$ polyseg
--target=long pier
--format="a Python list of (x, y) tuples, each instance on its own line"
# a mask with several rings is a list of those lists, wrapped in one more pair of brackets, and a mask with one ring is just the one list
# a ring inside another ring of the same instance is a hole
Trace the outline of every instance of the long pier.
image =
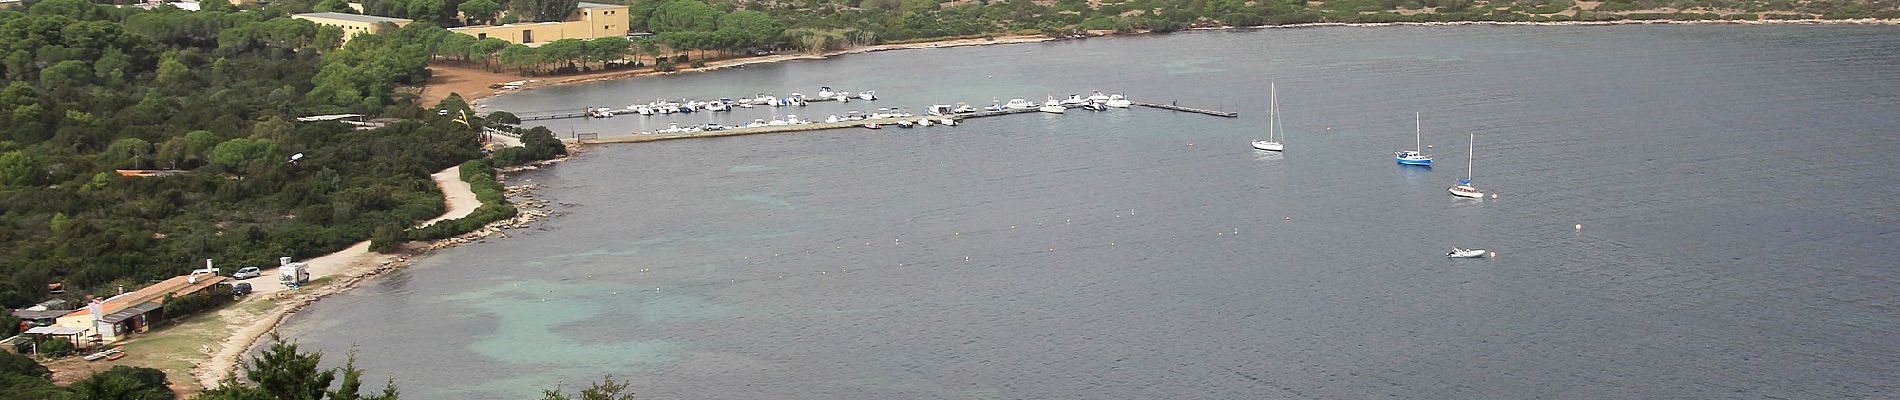
[(631, 134), (605, 136), (578, 140), (584, 144), (609, 143), (631, 143), (693, 138), (736, 136), (759, 134), (812, 131), (854, 128), (864, 129), (863, 125), (871, 123), (881, 124), (886, 129), (903, 129), (892, 124), (901, 121), (916, 121), (920, 119), (929, 119), (936, 121), (947, 119), (961, 122), (968, 119), (1037, 112), (1037, 109), (1005, 109), (1003, 110), (941, 115), (923, 115), (907, 117), (860, 120), (831, 123), (820, 122), (805, 124), (732, 128), (715, 131), (668, 133)]
[(1174, 104), (1163, 104), (1132, 101), (1131, 104), (1148, 107), (1176, 111), (1196, 113), (1215, 116), (1233, 118), (1238, 117), (1238, 113), (1181, 106)]
[(559, 119), (587, 117), (587, 113), (583, 110), (557, 110), (553, 111), (541, 111), (523, 112), (515, 115), (522, 121), (529, 121)]

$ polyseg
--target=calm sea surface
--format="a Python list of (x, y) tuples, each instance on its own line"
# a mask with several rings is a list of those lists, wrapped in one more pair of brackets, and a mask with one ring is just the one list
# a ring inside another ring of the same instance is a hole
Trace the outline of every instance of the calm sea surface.
[[(818, 90), (818, 86), (877, 90), (883, 100), (779, 110), (811, 118), (852, 110), (1059, 96), (1098, 89), (1243, 113), (1237, 120), (1145, 109), (974, 119), (959, 127), (836, 131), (602, 146), (557, 167), (516, 177), (567, 213), (501, 239), (450, 249), (296, 316), (284, 332), (339, 364), (352, 349), (373, 380), (395, 377), (407, 399), (527, 399), (557, 385), (570, 389), (612, 373), (647, 399), (1161, 399), (1900, 398), (1900, 28), (1836, 26), (1618, 26), (1317, 28), (1211, 32), (870, 54), (537, 90), (490, 100), (491, 109), (526, 111)], [(771, 118), (766, 108), (723, 115), (552, 121), (560, 132), (622, 133), (684, 123)], [(1246, 142), (1263, 137), (1268, 82), (1277, 82), (1290, 152), (1256, 153)], [(1395, 167), (1390, 152), (1412, 146), (1413, 112), (1420, 112), (1435, 169)], [(1475, 182), (1499, 199), (1455, 200), (1444, 189), (1465, 174), (1467, 134), (1476, 134)], [(1447, 260), (1452, 245), (1496, 250), (1495, 259)]]

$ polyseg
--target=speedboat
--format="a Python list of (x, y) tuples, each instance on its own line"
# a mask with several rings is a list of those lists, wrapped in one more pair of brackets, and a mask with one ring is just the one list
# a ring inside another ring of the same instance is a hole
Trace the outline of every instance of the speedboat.
[(1116, 108), (1128, 108), (1132, 106), (1132, 102), (1121, 94), (1114, 94), (1109, 96), (1108, 100), (1105, 101), (1104, 105)]
[(933, 122), (928, 118), (922, 118), (917, 121), (917, 125), (924, 127), (932, 126)]
[(911, 128), (916, 125), (910, 121), (905, 120), (901, 120), (897, 122), (896, 121), (896, 125), (901, 128)]
[(728, 111), (729, 107), (725, 101), (709, 101), (705, 106), (706, 111)]
[(820, 91), (817, 94), (818, 97), (828, 99), (836, 97), (837, 93), (831, 87), (827, 86), (822, 86)]
[(942, 118), (939, 122), (940, 124), (948, 126), (955, 126), (958, 124), (955, 119), (950, 118)]
[(1090, 103), (1101, 104), (1106, 103), (1111, 97), (1107, 95), (1100, 91), (1095, 91), (1089, 96), (1085, 99)]
[(873, 90), (865, 90), (867, 91), (860, 92), (857, 97), (863, 100), (877, 100), (876, 92)]
[(984, 110), (989, 111), (1000, 111), (1004, 109), (1004, 106), (997, 104), (992, 104), (992, 105), (985, 107)]
[(954, 109), (952, 109), (952, 113), (970, 113), (975, 112), (978, 110), (971, 106), (966, 103), (958, 103)]
[(1015, 98), (1008, 101), (1004, 106), (1006, 109), (1015, 109), (1019, 110), (1024, 109), (1031, 109), (1036, 108), (1035, 104), (1024, 99), (1019, 98)]
[(1072, 94), (1066, 99), (1060, 101), (1060, 105), (1067, 106), (1077, 106), (1089, 103), (1089, 101), (1076, 94)]
[(1093, 111), (1104, 111), (1107, 109), (1104, 105), (1096, 103), (1085, 103), (1079, 106), (1082, 108)]
[(1466, 249), (1456, 247), (1445, 255), (1449, 258), (1478, 258), (1486, 256), (1489, 252), (1482, 249)]
[(863, 125), (864, 128), (876, 130), (877, 129), (881, 129), (880, 125), (876, 123), (868, 123)]

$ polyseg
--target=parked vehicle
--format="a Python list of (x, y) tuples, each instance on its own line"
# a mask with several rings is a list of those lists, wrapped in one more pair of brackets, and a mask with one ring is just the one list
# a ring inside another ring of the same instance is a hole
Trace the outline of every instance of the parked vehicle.
[(247, 295), (253, 292), (253, 289), (250, 283), (240, 282), (232, 283), (231, 294), (234, 296), (242, 296)]
[(241, 280), (253, 278), (261, 276), (261, 270), (256, 267), (243, 267), (232, 274), (232, 278)]

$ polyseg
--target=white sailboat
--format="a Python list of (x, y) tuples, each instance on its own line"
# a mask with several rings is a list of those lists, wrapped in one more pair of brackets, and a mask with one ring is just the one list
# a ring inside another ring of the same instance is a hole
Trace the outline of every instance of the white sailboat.
[(1475, 150), (1471, 148), (1475, 143), (1475, 134), (1471, 134), (1468, 145), (1468, 156), (1467, 177), (1460, 180), (1458, 184), (1448, 188), (1449, 193), (1459, 197), (1474, 198), (1481, 199), (1485, 193), (1471, 185), (1472, 160), (1475, 155)]
[(1395, 152), (1395, 160), (1397, 164), (1404, 165), (1431, 166), (1432, 158), (1422, 153), (1422, 118), (1419, 113), (1415, 113), (1415, 150), (1411, 151), (1401, 151)]
[[(1274, 83), (1270, 83), (1269, 120), (1268, 138), (1265, 140), (1258, 140), (1252, 141), (1252, 146), (1258, 150), (1273, 151), (1284, 151), (1284, 145), (1274, 139), (1276, 126), (1279, 126), (1279, 113), (1277, 97), (1277, 89)], [(1279, 129), (1283, 130), (1283, 126)]]

